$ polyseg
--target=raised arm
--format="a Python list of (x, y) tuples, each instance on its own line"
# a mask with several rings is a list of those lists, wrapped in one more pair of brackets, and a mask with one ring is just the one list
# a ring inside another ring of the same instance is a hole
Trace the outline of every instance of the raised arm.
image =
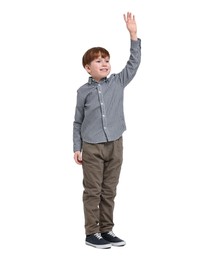
[(125, 23), (126, 21), (126, 26), (130, 34), (130, 38), (133, 40), (137, 40), (137, 27), (135, 17), (131, 12), (126, 12), (128, 13), (123, 15), (124, 17)]

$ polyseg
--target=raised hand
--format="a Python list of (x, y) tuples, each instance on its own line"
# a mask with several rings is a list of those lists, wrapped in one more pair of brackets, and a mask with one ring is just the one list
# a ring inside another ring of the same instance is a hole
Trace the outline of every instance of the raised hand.
[(135, 17), (131, 12), (126, 12), (128, 13), (123, 15), (124, 17), (125, 23), (126, 21), (126, 26), (130, 34), (132, 40), (137, 40), (137, 27)]

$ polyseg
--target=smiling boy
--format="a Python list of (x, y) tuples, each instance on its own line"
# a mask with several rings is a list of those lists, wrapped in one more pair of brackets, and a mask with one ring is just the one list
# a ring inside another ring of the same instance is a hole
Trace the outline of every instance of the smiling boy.
[(130, 35), (130, 55), (125, 67), (119, 73), (110, 75), (111, 69), (109, 52), (104, 47), (94, 47), (90, 49), (83, 55), (82, 64), (85, 69), (90, 75), (87, 83), (80, 87), (77, 91), (77, 101), (73, 126), (73, 143), (74, 159), (77, 164), (82, 165), (83, 171), (83, 200), (85, 223), (86, 244), (98, 248), (109, 248), (112, 246), (123, 246), (127, 243), (118, 237), (113, 233), (114, 221), (113, 222), (114, 201), (116, 194), (116, 189), (118, 184), (123, 158), (123, 144), (122, 135), (126, 128), (123, 105), (124, 89), (135, 76), (140, 64), (141, 56), (141, 41), (137, 36), (137, 28), (134, 15), (129, 12), (123, 17)]

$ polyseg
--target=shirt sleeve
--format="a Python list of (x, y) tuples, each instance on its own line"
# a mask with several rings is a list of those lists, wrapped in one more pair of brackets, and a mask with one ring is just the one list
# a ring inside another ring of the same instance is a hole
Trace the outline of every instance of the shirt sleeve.
[(73, 150), (74, 152), (79, 151), (81, 151), (82, 147), (81, 129), (82, 124), (84, 117), (84, 100), (82, 96), (77, 91), (77, 102), (75, 111), (75, 115), (73, 125)]
[(124, 68), (119, 74), (118, 72), (118, 77), (120, 81), (121, 86), (126, 87), (129, 83), (134, 77), (139, 67), (141, 60), (141, 39), (138, 38), (137, 41), (131, 40), (130, 45), (130, 55), (125, 67)]

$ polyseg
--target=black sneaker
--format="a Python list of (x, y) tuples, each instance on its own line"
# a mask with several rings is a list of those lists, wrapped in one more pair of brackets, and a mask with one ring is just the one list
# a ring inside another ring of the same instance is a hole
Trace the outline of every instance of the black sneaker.
[(86, 242), (85, 240), (86, 245), (88, 245), (92, 246), (96, 248), (106, 249), (111, 248), (111, 243), (110, 243), (104, 239), (103, 238), (100, 233), (94, 233), (96, 234), (87, 235), (86, 238)]
[(111, 243), (111, 245), (116, 246), (123, 246), (127, 243), (125, 241), (119, 238), (111, 231), (110, 232), (102, 233), (101, 234), (102, 237), (107, 241)]

